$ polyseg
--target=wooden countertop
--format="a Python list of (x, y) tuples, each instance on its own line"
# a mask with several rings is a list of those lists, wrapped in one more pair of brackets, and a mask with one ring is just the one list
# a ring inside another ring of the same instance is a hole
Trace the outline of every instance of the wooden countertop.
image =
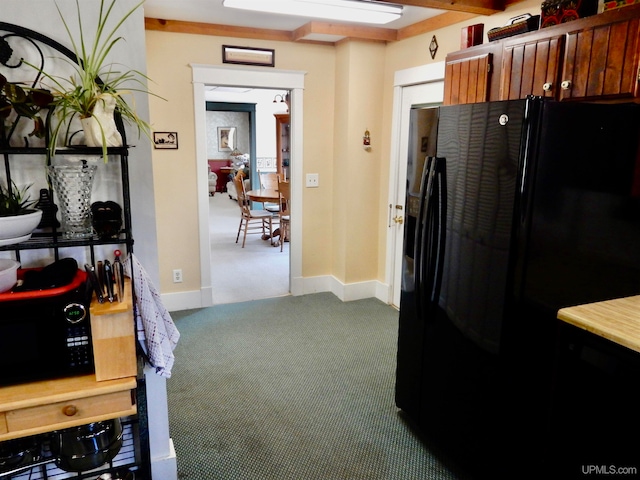
[(612, 341), (640, 353), (640, 295), (635, 296), (563, 308), (558, 311), (557, 318), (563, 321)]

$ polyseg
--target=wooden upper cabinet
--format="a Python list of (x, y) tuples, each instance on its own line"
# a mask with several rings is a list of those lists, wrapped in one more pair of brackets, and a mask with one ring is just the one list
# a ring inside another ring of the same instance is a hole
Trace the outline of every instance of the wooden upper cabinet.
[[(444, 104), (470, 103), (497, 100), (519, 99), (531, 95), (550, 97), (561, 101), (576, 100), (604, 101), (629, 100), (639, 101), (640, 95), (640, 3), (634, 5), (608, 10), (603, 13), (473, 47), (448, 54), (446, 59)], [(492, 62), (496, 71), (483, 76)]]
[(492, 56), (491, 53), (466, 58), (453, 60), (447, 60), (445, 67), (445, 81), (444, 104), (449, 105), (483, 102), (489, 100), (489, 92)]
[(528, 95), (555, 97), (558, 87), (564, 42), (564, 35), (558, 35), (552, 37), (532, 40), (524, 43), (516, 41), (505, 42), (503, 50), (500, 93), (500, 100), (508, 100), (524, 98)]
[(567, 33), (565, 58), (561, 80), (561, 87), (558, 99), (563, 100), (602, 99), (630, 98), (638, 96), (638, 79), (640, 30), (638, 17), (627, 20), (575, 31)]

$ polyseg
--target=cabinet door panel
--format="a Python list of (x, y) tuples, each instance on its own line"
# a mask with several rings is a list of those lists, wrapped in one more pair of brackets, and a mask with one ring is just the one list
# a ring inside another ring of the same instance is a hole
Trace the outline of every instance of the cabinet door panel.
[(445, 69), (445, 88), (444, 105), (450, 105), (472, 103), (484, 102), (488, 100), (489, 88), (489, 72), (492, 56), (491, 54), (486, 54), (477, 57), (449, 62), (447, 62)]
[(567, 46), (562, 78), (567, 87), (560, 91), (560, 100), (575, 100), (593, 98), (599, 99), (633, 97), (637, 95), (637, 83), (639, 35), (638, 19), (630, 20), (567, 33)]
[(558, 77), (558, 69), (563, 51), (563, 36), (557, 36), (524, 43), (507, 42), (504, 47), (500, 95), (501, 100), (519, 99), (524, 98), (528, 95), (547, 96), (554, 96)]

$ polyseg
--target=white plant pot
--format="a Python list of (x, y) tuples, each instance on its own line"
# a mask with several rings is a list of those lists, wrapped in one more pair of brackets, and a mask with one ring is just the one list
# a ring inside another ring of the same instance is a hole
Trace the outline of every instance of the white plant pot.
[(92, 147), (103, 147), (103, 133), (106, 147), (117, 147), (122, 146), (122, 138), (120, 133), (117, 129), (114, 118), (114, 112), (116, 104), (115, 98), (111, 95), (104, 94), (95, 106), (91, 117), (81, 119), (85, 140), (85, 145)]
[(27, 213), (13, 216), (4, 217), (0, 217), (0, 246), (13, 244), (28, 240), (31, 236), (32, 232), (36, 229), (42, 217), (42, 210), (33, 209)]

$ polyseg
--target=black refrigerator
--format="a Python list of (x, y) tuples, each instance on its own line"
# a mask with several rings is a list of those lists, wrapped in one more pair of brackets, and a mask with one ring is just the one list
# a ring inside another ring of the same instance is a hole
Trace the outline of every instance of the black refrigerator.
[[(519, 100), (412, 110), (397, 361), (396, 404), (442, 458), (475, 478), (551, 478), (549, 473), (566, 467), (566, 478), (585, 476), (579, 469), (587, 462), (614, 460), (608, 457), (570, 459), (566, 451), (601, 442), (604, 449), (620, 431), (608, 425), (594, 439), (587, 421), (579, 418), (563, 424), (568, 401), (589, 403), (590, 363), (583, 372), (587, 383), (579, 394), (558, 386), (558, 308), (640, 294), (640, 104), (559, 103), (531, 97)], [(616, 392), (605, 395), (616, 405)], [(634, 419), (626, 428), (640, 426)]]

